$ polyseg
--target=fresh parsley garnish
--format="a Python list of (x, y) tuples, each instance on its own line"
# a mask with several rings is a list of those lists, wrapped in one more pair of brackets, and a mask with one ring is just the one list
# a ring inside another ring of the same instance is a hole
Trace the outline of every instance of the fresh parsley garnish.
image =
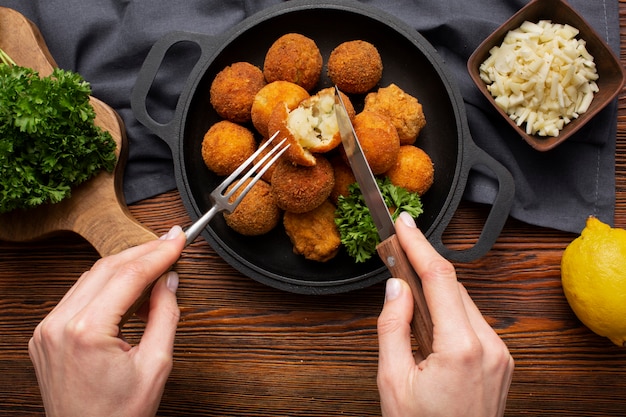
[(110, 172), (114, 169), (116, 160), (116, 143), (108, 132), (94, 125), (95, 112), (89, 101), (91, 87), (79, 74), (56, 68), (49, 77), (41, 77), (32, 69), (16, 65), (5, 53), (0, 53), (0, 141), (0, 214), (16, 209), (26, 209), (45, 203), (56, 203), (71, 195), (71, 188), (85, 181), (103, 169)]
[[(350, 256), (354, 258), (357, 263), (364, 262), (370, 258), (376, 251), (376, 247), (380, 242), (379, 236), (358, 184), (355, 183), (349, 186), (349, 196), (340, 196), (338, 200), (335, 221), (338, 227), (342, 243)], [(416, 219), (423, 211), (419, 194), (410, 192), (403, 188), (393, 185), (387, 176), (383, 179), (377, 178), (377, 182), (384, 200), (389, 209), (394, 223), (402, 210), (407, 212)]]

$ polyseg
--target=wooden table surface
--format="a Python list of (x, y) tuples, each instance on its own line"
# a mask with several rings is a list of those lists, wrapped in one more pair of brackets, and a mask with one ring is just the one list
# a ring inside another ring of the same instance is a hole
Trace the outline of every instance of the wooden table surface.
[[(384, 283), (348, 294), (318, 297), (285, 293), (262, 285), (240, 274), (227, 264), (201, 239), (186, 249), (177, 267), (181, 277), (179, 300), (181, 319), (176, 339), (174, 368), (168, 381), (158, 415), (167, 416), (380, 416), (376, 384), (377, 358), (376, 321), (384, 296)], [(560, 261), (563, 250), (576, 235), (527, 225), (510, 219), (492, 250), (479, 261), (456, 265), (459, 278), (467, 287), (473, 299), (508, 346), (517, 363), (508, 400), (506, 416), (626, 416), (626, 351), (587, 330), (575, 317), (564, 298), (560, 284)], [(31, 243), (0, 243), (0, 416), (44, 415), (34, 370), (27, 354), (27, 344), (34, 328), (76, 280), (99, 256), (83, 238), (69, 233)], [(176, 224), (186, 225), (190, 222), (177, 191), (173, 191), (129, 207), (133, 216), (160, 235)], [(616, 227), (626, 227), (626, 95), (620, 95), (616, 159)], [(464, 202), (446, 235), (451, 246), (462, 244), (468, 230), (478, 231), (486, 208)], [(621, 60), (626, 63), (626, 0), (620, 0)], [(139, 336), (142, 324), (132, 319), (124, 332), (131, 341)]]

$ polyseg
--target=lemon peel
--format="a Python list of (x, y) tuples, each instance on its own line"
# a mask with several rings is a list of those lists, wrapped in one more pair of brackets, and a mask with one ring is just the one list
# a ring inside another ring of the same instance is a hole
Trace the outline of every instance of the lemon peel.
[(570, 306), (581, 322), (598, 335), (609, 338), (615, 345), (626, 347), (626, 229), (613, 228), (593, 216), (588, 218), (581, 235), (569, 244), (562, 255), (561, 268), (561, 278), (563, 290)]

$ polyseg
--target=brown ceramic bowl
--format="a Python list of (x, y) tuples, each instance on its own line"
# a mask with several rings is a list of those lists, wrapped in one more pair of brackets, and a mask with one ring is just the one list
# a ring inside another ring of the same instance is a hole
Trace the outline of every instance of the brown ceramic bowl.
[[(523, 139), (538, 151), (548, 151), (567, 139), (584, 125), (618, 95), (622, 88), (626, 77), (625, 73), (617, 57), (606, 43), (586, 21), (563, 0), (533, 0), (521, 9), (481, 43), (468, 60), (467, 66), (471, 77), (482, 93)], [(526, 134), (525, 125), (520, 127), (510, 118), (506, 112), (496, 105), (495, 100), (487, 89), (486, 83), (480, 78), (479, 71), (480, 66), (489, 56), (491, 48), (501, 45), (506, 34), (511, 30), (518, 28), (526, 20), (536, 23), (540, 20), (550, 20), (554, 23), (569, 24), (579, 30), (578, 38), (585, 40), (587, 50), (594, 58), (599, 78), (596, 82), (600, 90), (595, 95), (588, 110), (565, 126), (556, 137), (533, 135)]]

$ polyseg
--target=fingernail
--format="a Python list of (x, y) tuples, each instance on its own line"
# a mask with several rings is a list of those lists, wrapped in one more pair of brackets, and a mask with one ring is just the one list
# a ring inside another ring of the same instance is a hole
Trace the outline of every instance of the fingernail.
[(176, 238), (182, 231), (181, 227), (176, 225), (171, 228), (168, 232), (168, 233), (160, 237), (160, 240), (172, 240)]
[(416, 228), (416, 224), (414, 219), (408, 212), (402, 211), (399, 216), (403, 223), (407, 226), (412, 228)]
[(176, 272), (172, 271), (171, 271), (167, 273), (166, 282), (166, 286), (172, 293), (176, 294), (179, 283), (179, 276)]
[(391, 278), (387, 280), (386, 285), (385, 298), (385, 302), (394, 300), (399, 297), (402, 289), (401, 283), (399, 279), (395, 278)]

